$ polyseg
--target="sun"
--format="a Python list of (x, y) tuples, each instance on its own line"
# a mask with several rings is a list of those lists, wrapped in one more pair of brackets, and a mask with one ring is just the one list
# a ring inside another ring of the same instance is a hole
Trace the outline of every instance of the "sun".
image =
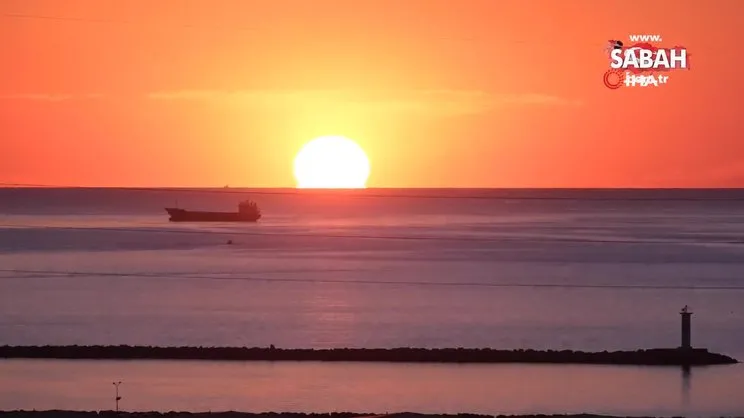
[(298, 188), (347, 188), (352, 189), (365, 188), (370, 171), (369, 159), (364, 151), (356, 142), (341, 136), (323, 136), (310, 141), (301, 148), (294, 160), (294, 175), (296, 179)]

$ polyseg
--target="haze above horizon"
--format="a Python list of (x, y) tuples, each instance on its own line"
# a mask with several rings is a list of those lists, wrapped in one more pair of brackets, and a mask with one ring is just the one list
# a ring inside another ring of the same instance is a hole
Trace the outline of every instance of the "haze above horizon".
[[(627, 0), (621, 8), (606, 0), (469, 1), (458, 5), (446, 0), (372, 1), (319, 0), (311, 7), (303, 0), (282, 2), (132, 1), (118, 4), (97, 1), (11, 0), (0, 5), (0, 36), (13, 41), (0, 44), (0, 61), (13, 64), (0, 67), (0, 182), (98, 187), (198, 187), (294, 188), (293, 161), (304, 144), (325, 134), (349, 137), (363, 149), (372, 168), (366, 186), (371, 189), (699, 189), (744, 187), (744, 142), (737, 112), (744, 81), (734, 69), (743, 66), (744, 58), (730, 52), (733, 40), (744, 34), (736, 16), (744, 15), (744, 2), (730, 0), (717, 3)], [(610, 90), (601, 83), (609, 61), (603, 50), (609, 39), (624, 39), (635, 33), (661, 33), (665, 45), (683, 45), (690, 51), (691, 71), (674, 72), (667, 86)]]

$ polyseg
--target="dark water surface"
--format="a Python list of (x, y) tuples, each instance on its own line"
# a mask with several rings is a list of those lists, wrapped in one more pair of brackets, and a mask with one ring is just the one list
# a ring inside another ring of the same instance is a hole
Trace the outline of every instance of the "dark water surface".
[[(679, 308), (689, 304), (693, 311), (693, 344), (744, 360), (744, 192), (737, 190), (584, 190), (369, 190), (325, 195), (266, 190), (238, 193), (234, 189), (192, 192), (84, 189), (56, 190), (0, 188), (0, 344), (276, 345), (282, 347), (474, 347), (601, 350), (671, 347), (679, 345)], [(483, 378), (484, 392), (467, 390), (452, 405), (458, 411), (479, 412), (487, 400), (498, 413), (543, 405), (558, 408), (565, 402), (578, 408), (553, 412), (586, 412), (591, 405), (620, 406), (620, 394), (612, 402), (613, 390), (631, 397), (635, 404), (677, 411), (672, 396), (680, 397), (680, 372), (570, 367), (563, 373), (546, 366), (518, 370), (538, 370), (539, 379), (569, 378), (578, 394), (547, 397), (534, 391), (516, 395), (492, 370), (515, 370), (496, 365), (502, 369), (475, 369), (475, 375), (442, 373), (443, 382)], [(258, 224), (170, 224), (163, 207), (177, 204), (188, 209), (231, 210), (244, 198), (256, 199), (265, 216)], [(73, 373), (68, 363), (1, 362), (0, 367), (15, 367), (15, 374), (31, 380), (41, 364), (51, 364), (49, 374)], [(744, 381), (740, 367), (708, 369), (690, 382), (714, 382), (724, 394), (732, 372)], [(741, 400), (720, 401), (711, 389), (703, 389), (703, 410), (718, 414), (711, 405), (744, 410)], [(179, 370), (166, 362), (133, 364), (144, 382), (157, 375), (149, 370)], [(399, 366), (359, 365), (360, 370), (383, 370), (412, 385)], [(216, 381), (226, 379), (224, 366), (200, 364)], [(95, 375), (101, 366), (86, 363), (75, 376)], [(215, 394), (195, 405), (233, 404)], [(426, 399), (423, 382), (421, 391), (388, 399)], [(308, 379), (321, 379), (297, 364), (288, 374), (310, 373)], [(193, 384), (167, 377), (166, 387)], [(642, 396), (666, 398), (655, 407)], [(354, 388), (359, 392), (374, 387), (371, 380)], [(322, 398), (306, 388), (308, 403)], [(421, 366), (424, 373), (440, 371), (436, 366)], [(130, 370), (112, 363), (114, 374)], [(304, 403), (304, 410), (324, 407), (320, 404)], [(471, 398), (472, 409), (456, 403)], [(446, 401), (432, 388), (431, 399)], [(631, 393), (619, 386), (646, 388)], [(329, 391), (350, 390), (347, 384)], [(246, 390), (260, 390), (245, 382)]]
[(654, 368), (594, 366), (508, 365), (446, 365), (412, 364), (315, 363), (136, 361), (72, 361), (0, 360), (0, 409), (38, 409), (102, 410), (114, 408), (112, 381), (121, 380), (122, 409), (133, 411), (288, 411), (311, 412), (345, 411), (380, 412), (409, 411), (435, 413), (459, 413), (464, 411), (484, 414), (579, 413), (583, 412), (631, 416), (686, 416), (691, 417), (742, 416), (741, 385), (744, 365), (695, 369), (687, 376), (678, 368)]

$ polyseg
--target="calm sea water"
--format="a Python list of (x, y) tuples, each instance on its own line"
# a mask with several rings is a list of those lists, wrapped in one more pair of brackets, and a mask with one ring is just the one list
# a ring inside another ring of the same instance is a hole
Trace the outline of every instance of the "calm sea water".
[(348, 411), (375, 413), (402, 411), (457, 414), (463, 411), (486, 414), (591, 413), (625, 416), (672, 416), (703, 417), (744, 416), (741, 399), (742, 365), (695, 369), (686, 377), (680, 369), (629, 367), (530, 365), (424, 365), (419, 364), (315, 363), (137, 361), (49, 361), (8, 360), (0, 362), (0, 409), (25, 409), (110, 410), (115, 407), (113, 380), (121, 380), (122, 409), (132, 411), (292, 411), (313, 412)]
[[(94, 344), (233, 345), (295, 347), (391, 347), (396, 346), (534, 348), (605, 350), (679, 345), (679, 309), (686, 304), (693, 308), (693, 344), (744, 359), (744, 191), (718, 190), (576, 191), (504, 190), (375, 190), (331, 194), (224, 190), (191, 192), (84, 189), (0, 189), (0, 344)], [(259, 224), (170, 224), (162, 207), (177, 205), (190, 209), (233, 210), (244, 197), (256, 200), (265, 214)], [(731, 380), (722, 372), (705, 372), (721, 376), (720, 386)], [(32, 370), (38, 363), (20, 362), (23, 366)]]

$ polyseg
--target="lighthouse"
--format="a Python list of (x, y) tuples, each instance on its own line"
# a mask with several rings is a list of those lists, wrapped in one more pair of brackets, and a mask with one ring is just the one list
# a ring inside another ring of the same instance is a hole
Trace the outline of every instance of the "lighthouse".
[(681, 317), (681, 349), (691, 349), (691, 317), (692, 313), (686, 304), (680, 313)]

